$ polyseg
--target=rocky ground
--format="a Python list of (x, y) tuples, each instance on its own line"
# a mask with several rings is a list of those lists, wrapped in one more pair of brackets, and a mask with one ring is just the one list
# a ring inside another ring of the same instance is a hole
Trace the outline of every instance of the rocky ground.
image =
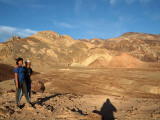
[(43, 93), (39, 92), (33, 92), (31, 100), (34, 107), (29, 107), (25, 106), (25, 99), (26, 98), (22, 97), (20, 109), (15, 109), (15, 88), (13, 80), (9, 80), (0, 82), (0, 90), (1, 94), (0, 101), (0, 119), (8, 119), (15, 120), (13, 119), (34, 120), (48, 119), (59, 120), (101, 120), (103, 116), (104, 120), (114, 119), (117, 120), (159, 120), (160, 118), (160, 69), (156, 68), (141, 69), (121, 68), (103, 68), (99, 69), (87, 68), (57, 68), (53, 68), (41, 69), (37, 70), (38, 74), (32, 76), (32, 81), (39, 81), (43, 82), (45, 86), (45, 90)]

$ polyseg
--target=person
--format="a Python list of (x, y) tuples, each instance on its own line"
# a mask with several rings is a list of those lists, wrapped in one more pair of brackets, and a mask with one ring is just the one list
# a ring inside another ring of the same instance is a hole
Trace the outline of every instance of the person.
[(27, 92), (27, 88), (25, 78), (25, 69), (22, 67), (23, 63), (23, 59), (20, 57), (16, 59), (16, 65), (17, 63), (18, 67), (14, 68), (15, 81), (16, 89), (16, 107), (19, 107), (19, 103), (20, 101), (19, 100), (20, 92), (23, 91), (23, 93), (25, 96), (27, 102), (27, 106), (31, 106), (30, 101), (29, 103), (29, 98)]
[[(31, 65), (31, 61), (27, 60), (25, 62), (25, 68), (24, 66), (25, 72), (25, 79), (27, 87), (27, 91), (30, 103), (31, 101), (31, 76), (33, 72), (32, 73)], [(19, 98), (19, 103), (21, 99), (23, 95), (23, 94), (22, 90), (21, 90)]]

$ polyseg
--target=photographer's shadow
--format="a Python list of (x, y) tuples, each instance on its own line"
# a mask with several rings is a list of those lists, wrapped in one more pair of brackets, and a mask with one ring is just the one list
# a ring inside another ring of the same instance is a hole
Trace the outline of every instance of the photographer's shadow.
[(93, 112), (98, 114), (102, 116), (102, 120), (115, 120), (113, 112), (117, 112), (116, 108), (115, 107), (110, 101), (109, 99), (106, 99), (106, 101), (103, 105), (101, 109), (101, 111), (94, 110)]

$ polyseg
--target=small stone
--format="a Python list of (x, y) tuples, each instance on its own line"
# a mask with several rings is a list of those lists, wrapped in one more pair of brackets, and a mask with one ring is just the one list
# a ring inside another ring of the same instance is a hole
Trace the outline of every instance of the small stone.
[(85, 117), (88, 119), (92, 119), (101, 120), (102, 118), (102, 116), (98, 114), (94, 113), (90, 113)]

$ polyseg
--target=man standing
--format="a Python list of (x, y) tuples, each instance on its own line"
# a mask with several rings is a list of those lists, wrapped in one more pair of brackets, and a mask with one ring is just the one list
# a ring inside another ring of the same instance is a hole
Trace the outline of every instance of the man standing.
[(21, 91), (23, 91), (24, 94), (26, 99), (27, 103), (28, 106), (32, 106), (31, 105), (29, 101), (29, 97), (28, 96), (26, 83), (25, 78), (25, 69), (22, 67), (23, 63), (23, 59), (22, 58), (18, 58), (17, 60), (16, 58), (16, 65), (17, 63), (18, 67), (14, 68), (15, 77), (16, 87), (16, 107), (19, 107), (19, 101), (20, 103), (19, 99)]
[[(27, 91), (30, 103), (31, 101), (31, 78), (32, 72), (31, 65), (31, 61), (27, 60), (25, 62), (25, 68), (24, 66), (25, 72), (25, 79), (27, 87)], [(19, 97), (19, 102), (21, 100), (23, 93), (22, 95), (22, 90)]]

